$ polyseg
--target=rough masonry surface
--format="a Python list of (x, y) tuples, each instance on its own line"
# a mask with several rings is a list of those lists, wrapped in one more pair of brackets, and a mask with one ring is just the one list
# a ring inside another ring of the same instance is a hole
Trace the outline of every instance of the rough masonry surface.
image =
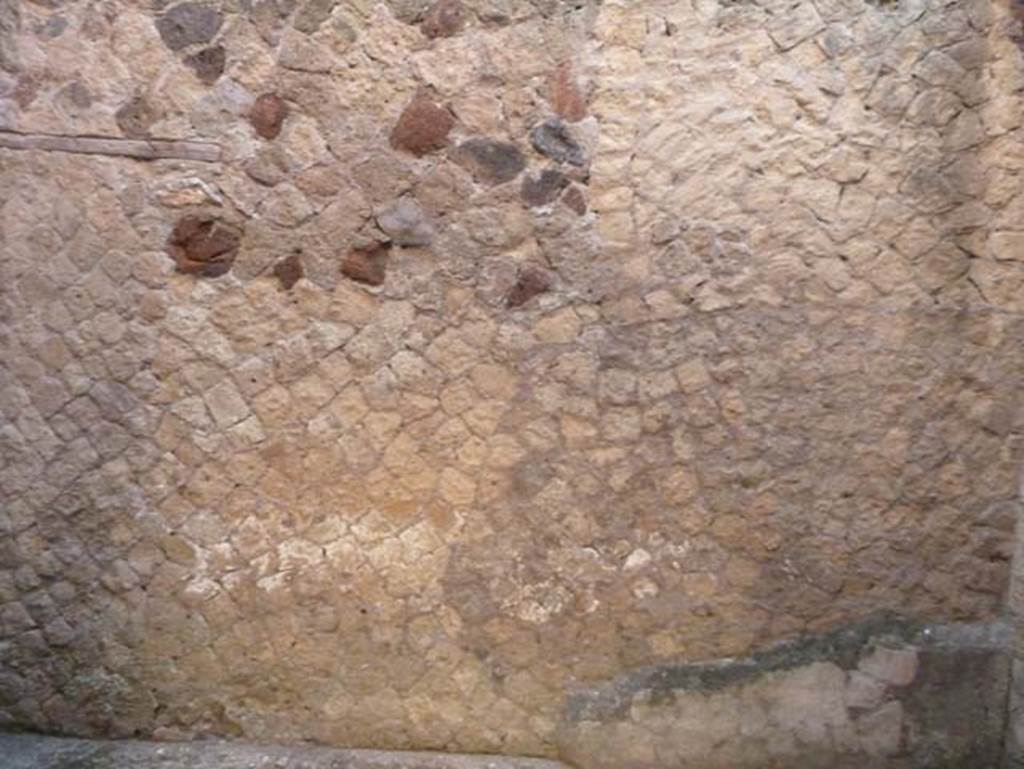
[[(790, 702), (756, 733), (783, 766), (806, 744), (829, 766), (896, 763), (954, 721), (913, 698), (950, 693), (990, 735), (988, 692), (1006, 691), (1006, 665), (986, 651), (959, 658), (903, 640), (884, 663), (925, 671), (901, 684), (866, 649), (849, 665), (825, 657), (714, 693), (640, 688), (625, 711), (577, 720), (571, 705), (637, 672), (751, 657), (785, 639), (824, 637), (885, 610), (922, 622), (988, 623), (1002, 611), (1008, 590), (1021, 469), (1024, 272), (1021, 12), (1003, 0), (767, 0), (763, 2), (636, 0), (223, 0), (0, 3), (0, 610), (0, 725), (75, 735), (183, 739), (210, 736), (337, 746), (567, 756), (580, 766), (714, 767), (715, 750), (738, 735), (736, 701)], [(754, 742), (727, 754), (730, 767), (757, 766)], [(673, 735), (696, 735), (707, 753), (686, 753)]]

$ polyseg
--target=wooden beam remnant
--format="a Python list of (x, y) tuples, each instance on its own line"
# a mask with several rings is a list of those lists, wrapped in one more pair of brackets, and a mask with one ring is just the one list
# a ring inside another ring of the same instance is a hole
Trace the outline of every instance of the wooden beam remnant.
[(54, 135), (48, 134), (23, 133), (0, 130), (0, 148), (20, 150), (34, 150), (127, 157), (142, 160), (175, 159), (217, 163), (221, 158), (221, 146), (211, 142), (186, 140), (132, 139), (113, 137)]

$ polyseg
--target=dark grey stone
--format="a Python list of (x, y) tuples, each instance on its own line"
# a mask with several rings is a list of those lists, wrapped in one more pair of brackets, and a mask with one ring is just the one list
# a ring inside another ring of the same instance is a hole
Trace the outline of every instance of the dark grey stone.
[(531, 129), (530, 137), (532, 145), (539, 153), (559, 162), (567, 163), (580, 167), (584, 166), (586, 161), (583, 150), (573, 137), (567, 126), (558, 119), (550, 119)]
[(453, 154), (453, 159), (472, 173), (477, 180), (492, 184), (498, 184), (510, 181), (517, 177), (526, 167), (526, 162), (520, 150), (513, 144), (482, 138), (474, 138), (466, 141), (459, 145)]
[(223, 17), (219, 10), (203, 3), (195, 2), (186, 2), (175, 6), (164, 12), (156, 21), (156, 27), (166, 45), (173, 50), (179, 50), (191, 45), (207, 43), (212, 40), (219, 30), (223, 22)]

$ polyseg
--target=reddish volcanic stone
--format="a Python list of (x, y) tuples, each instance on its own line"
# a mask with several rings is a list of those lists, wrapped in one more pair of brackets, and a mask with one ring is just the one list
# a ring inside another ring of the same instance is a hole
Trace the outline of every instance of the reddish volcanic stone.
[(279, 261), (273, 268), (273, 273), (278, 279), (285, 290), (290, 290), (300, 278), (304, 277), (304, 270), (298, 253), (295, 253)]
[(341, 266), (341, 273), (354, 280), (375, 286), (381, 285), (385, 281), (387, 260), (390, 244), (379, 244), (363, 249), (352, 249), (344, 259)]
[(505, 303), (508, 308), (513, 308), (521, 306), (539, 294), (547, 292), (550, 288), (550, 280), (548, 274), (538, 268), (528, 267), (521, 271), (516, 282), (506, 296)]
[(286, 102), (275, 94), (263, 94), (255, 101), (249, 116), (254, 129), (259, 136), (266, 139), (276, 138), (280, 133), (284, 121), (288, 114), (288, 107)]
[(390, 142), (393, 147), (420, 156), (441, 149), (446, 145), (448, 135), (455, 123), (454, 116), (446, 109), (436, 104), (424, 93), (418, 93), (404, 109), (390, 136)]
[(587, 113), (587, 107), (585, 98), (575, 79), (571, 64), (567, 62), (561, 65), (549, 76), (547, 85), (549, 102), (556, 113), (564, 119), (570, 122), (576, 122), (583, 119)]
[(463, 6), (460, 0), (438, 0), (427, 10), (421, 26), (423, 32), (428, 38), (449, 37), (455, 35), (462, 29), (464, 22)]
[(241, 233), (233, 227), (211, 217), (187, 216), (179, 220), (168, 239), (167, 246), (168, 252), (175, 260), (178, 271), (188, 274), (194, 274), (204, 277), (217, 277), (229, 271), (237, 255), (240, 243)]

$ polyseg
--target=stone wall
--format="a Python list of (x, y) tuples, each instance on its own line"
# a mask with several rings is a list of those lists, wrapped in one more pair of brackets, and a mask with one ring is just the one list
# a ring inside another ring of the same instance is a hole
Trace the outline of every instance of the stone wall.
[[(989, 762), (1000, 743), (1010, 640), (987, 630), (1006, 608), (1021, 466), (1024, 275), (1021, 10), (1000, 0), (630, 1), (565, 0), (0, 0), (0, 724), (68, 734), (184, 738), (213, 735), (286, 742), (563, 756), (583, 766), (768, 766), (860, 760)], [(672, 676), (723, 667), (747, 672), (708, 688)], [(906, 628), (971, 627), (938, 648)], [(914, 668), (909, 682), (874, 673), (880, 656)], [(903, 617), (882, 635), (855, 630), (882, 611)], [(980, 743), (959, 741), (961, 700)], [(630, 696), (611, 709), (587, 705), (625, 686)], [(847, 631), (858, 640), (825, 652), (816, 643)], [(765, 724), (739, 741), (744, 714)], [(706, 736), (700, 751), (679, 734)]]

